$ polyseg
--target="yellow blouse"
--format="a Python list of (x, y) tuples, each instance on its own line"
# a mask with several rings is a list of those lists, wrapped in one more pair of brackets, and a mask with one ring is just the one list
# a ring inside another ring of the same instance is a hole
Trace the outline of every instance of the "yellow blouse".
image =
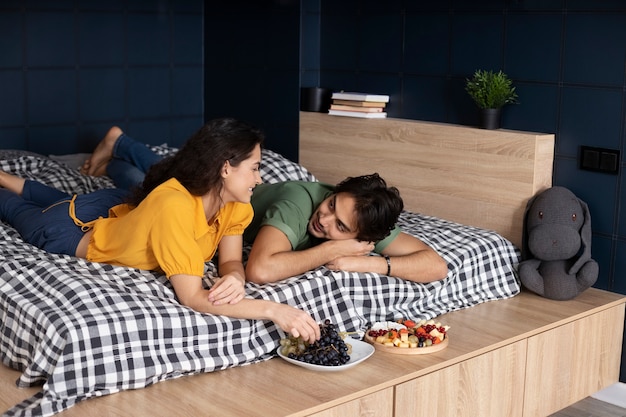
[(172, 178), (154, 189), (134, 210), (127, 204), (117, 205), (109, 210), (109, 217), (97, 219), (93, 224), (93, 233), (87, 249), (87, 259), (91, 261), (114, 264), (149, 270), (161, 270), (169, 277), (176, 274), (204, 276), (204, 262), (211, 260), (222, 237), (229, 235), (242, 235), (244, 230), (253, 218), (253, 209), (249, 203), (228, 203), (220, 209), (210, 223), (207, 222), (201, 197), (192, 195), (176, 179)]

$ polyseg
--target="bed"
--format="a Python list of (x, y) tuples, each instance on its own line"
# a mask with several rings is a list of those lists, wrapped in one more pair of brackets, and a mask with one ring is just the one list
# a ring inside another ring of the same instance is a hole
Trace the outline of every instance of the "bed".
[[(531, 312), (548, 308), (551, 302), (521, 292), (515, 270), (519, 261), (520, 217), (525, 200), (546, 186), (551, 170), (553, 135), (522, 135), (504, 131), (484, 139), (484, 131), (441, 125), (389, 120), (367, 125), (326, 115), (302, 113), (300, 135), (300, 165), (264, 149), (262, 175), (265, 181), (303, 180), (335, 182), (343, 176), (377, 171), (400, 190), (408, 204), (399, 226), (430, 244), (448, 261), (449, 272), (445, 280), (429, 284), (417, 284), (382, 275), (333, 272), (322, 267), (274, 285), (247, 284), (247, 296), (284, 302), (307, 310), (318, 320), (330, 319), (346, 332), (364, 331), (372, 322), (408, 317), (421, 318), (446, 317), (455, 326), (460, 343), (418, 362), (385, 358), (377, 354), (347, 373), (314, 374), (275, 358), (280, 338), (286, 336), (270, 322), (242, 320), (196, 313), (178, 303), (167, 280), (157, 273), (93, 263), (66, 256), (49, 255), (24, 243), (10, 225), (0, 224), (0, 352), (2, 359), (0, 385), (5, 415), (123, 415), (134, 414), (169, 415), (354, 415), (364, 410), (376, 410), (376, 415), (402, 415), (398, 397), (410, 413), (418, 406), (406, 400), (415, 385), (471, 360), (496, 351), (508, 376), (521, 376), (517, 366), (528, 349), (525, 341), (537, 333), (597, 314), (608, 324), (623, 323), (624, 297), (593, 291), (563, 307), (562, 312), (539, 318)], [(31, 153), (2, 151), (0, 167), (76, 193), (112, 186), (108, 179), (83, 177), (76, 169), (54, 159)], [(617, 374), (609, 369), (616, 359), (616, 335), (602, 346), (603, 363), (592, 363), (604, 371), (571, 397), (586, 395), (617, 380)], [(507, 327), (502, 323), (522, 310), (530, 319)], [(213, 263), (208, 263), (204, 282), (209, 287), (216, 273)], [(493, 186), (504, 183), (505, 196), (494, 197)], [(480, 327), (489, 321), (500, 330), (496, 335)], [(477, 341), (468, 335), (479, 330), (490, 336)], [(165, 146), (155, 149), (164, 153), (176, 151)], [(482, 413), (473, 415), (523, 415)], [(362, 167), (368, 155), (367, 171)], [(435, 203), (437, 193), (443, 203)]]

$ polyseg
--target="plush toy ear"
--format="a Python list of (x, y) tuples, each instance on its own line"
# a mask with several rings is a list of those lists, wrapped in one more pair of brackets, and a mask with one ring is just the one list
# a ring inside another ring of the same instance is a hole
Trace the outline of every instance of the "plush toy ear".
[(527, 221), (529, 211), (533, 203), (536, 199), (543, 191), (536, 194), (528, 200), (525, 210), (523, 220), (523, 233), (522, 238), (521, 259), (526, 260), (530, 259), (534, 257), (531, 252), (529, 248), (528, 241), (528, 225), (527, 227), (528, 219)]
[(582, 227), (580, 231), (581, 241), (583, 248), (583, 252), (573, 265), (570, 268), (568, 272), (570, 274), (577, 274), (583, 264), (584, 264), (591, 259), (591, 243), (592, 235), (591, 222), (591, 218), (588, 206), (584, 201), (578, 199), (582, 207), (584, 216), (584, 221)]

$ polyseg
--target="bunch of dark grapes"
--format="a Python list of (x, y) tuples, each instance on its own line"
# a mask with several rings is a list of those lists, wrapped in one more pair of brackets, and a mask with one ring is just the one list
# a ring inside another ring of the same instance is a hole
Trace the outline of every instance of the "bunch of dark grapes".
[(320, 339), (311, 344), (304, 342), (299, 338), (289, 337), (281, 340), (281, 353), (290, 358), (311, 364), (327, 366), (338, 366), (346, 364), (350, 359), (350, 346), (346, 343), (337, 331), (336, 326), (327, 319), (320, 327), (321, 336)]

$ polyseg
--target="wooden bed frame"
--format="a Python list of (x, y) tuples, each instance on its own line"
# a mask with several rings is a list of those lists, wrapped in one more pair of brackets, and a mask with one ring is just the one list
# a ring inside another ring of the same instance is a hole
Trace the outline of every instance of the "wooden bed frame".
[[(378, 352), (361, 364), (341, 372), (314, 372), (292, 365), (278, 358), (261, 363), (162, 382), (140, 390), (128, 391), (82, 402), (58, 415), (65, 416), (189, 415), (242, 416), (304, 416), (327, 417), (373, 415), (379, 417), (424, 415), (482, 417), (532, 417), (549, 415), (618, 381), (626, 296), (590, 288), (574, 300), (561, 302), (546, 299), (524, 291), (514, 298), (486, 303), (439, 317), (442, 322), (451, 325), (449, 347), (430, 355), (400, 355)], [(501, 130), (489, 131), (459, 126), (391, 119), (381, 120), (354, 119), (315, 113), (301, 113), (300, 162), (322, 180), (335, 183), (347, 176), (378, 172), (401, 191), (408, 209), (468, 224), (496, 230), (518, 245), (521, 240), (522, 215), (527, 200), (536, 192), (551, 185), (554, 136)], [(4, 410), (37, 392), (37, 388), (17, 389), (14, 384), (20, 373), (0, 366), (0, 409)]]
[(335, 184), (347, 177), (377, 172), (391, 185), (398, 187), (408, 210), (471, 225), (494, 230), (510, 240), (519, 247), (521, 243), (523, 216), (528, 199), (538, 192), (551, 186), (554, 154), (554, 135), (515, 131), (478, 129), (470, 127), (399, 119), (369, 119), (329, 116), (325, 114), (301, 112), (300, 127), (300, 162), (322, 181)]

